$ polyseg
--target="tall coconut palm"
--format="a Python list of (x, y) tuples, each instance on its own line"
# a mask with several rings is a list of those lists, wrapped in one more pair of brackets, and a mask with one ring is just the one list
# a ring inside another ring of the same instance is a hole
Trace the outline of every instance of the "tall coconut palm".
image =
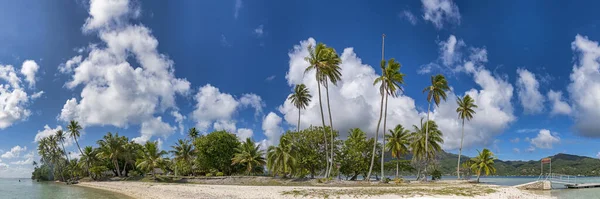
[[(429, 121), (430, 110), (432, 99), (437, 107), (439, 104), (443, 99), (445, 102), (447, 97), (446, 93), (449, 89), (448, 83), (446, 79), (443, 75), (439, 74), (438, 75), (432, 76), (431, 77), (431, 85), (427, 87), (423, 90), (423, 93), (427, 92), (428, 109), (427, 116), (427, 121)], [(427, 175), (427, 171), (428, 159), (426, 158), (424, 173), (426, 175)], [(429, 128), (426, 127), (425, 139), (429, 138), (428, 133)], [(428, 144), (427, 140), (424, 144)], [(425, 149), (429, 148), (425, 145)], [(426, 122), (427, 125), (430, 122)], [(424, 178), (425, 181), (428, 178)], [(427, 153), (424, 154), (427, 155)]]
[(399, 163), (401, 156), (409, 152), (408, 148), (410, 137), (410, 131), (402, 126), (403, 125), (398, 124), (392, 131), (390, 128), (390, 134), (385, 135), (388, 142), (387, 141), (386, 147), (386, 151), (391, 151), (392, 157), (397, 159), (396, 166), (396, 178), (400, 177), (399, 176)]
[(162, 157), (167, 154), (167, 152), (163, 150), (159, 150), (157, 142), (156, 141), (154, 142), (146, 142), (146, 143), (143, 147), (143, 151), (141, 155), (140, 159), (137, 160), (136, 165), (137, 168), (146, 171), (151, 171), (153, 178), (156, 179), (155, 170), (155, 168), (162, 168), (166, 160)]
[(174, 156), (174, 160), (186, 166), (184, 167), (191, 169), (192, 166), (197, 153), (192, 143), (191, 145), (188, 140), (185, 140), (179, 139), (177, 144), (174, 146), (170, 146), (174, 149), (170, 151)]
[(462, 149), (464, 137), (464, 131), (465, 119), (470, 121), (475, 113), (476, 112), (472, 109), (478, 107), (478, 106), (474, 104), (474, 100), (469, 96), (471, 95), (466, 95), (465, 97), (461, 99), (460, 96), (457, 100), (458, 108), (457, 106), (456, 112), (458, 113), (458, 117), (463, 120), (462, 121), (461, 140), (457, 165), (457, 178), (460, 179), (460, 169), (461, 159)]
[(246, 166), (247, 170), (246, 169), (247, 175), (251, 174), (254, 168), (258, 166), (262, 166), (266, 164), (266, 159), (262, 156), (264, 155), (263, 151), (259, 148), (260, 146), (255, 143), (251, 138), (247, 138), (245, 142), (242, 143), (239, 147), (235, 149), (236, 153), (232, 159), (232, 165), (240, 164)]
[[(410, 147), (412, 151), (413, 161), (421, 163), (426, 163), (430, 160), (435, 158), (436, 153), (442, 151), (441, 146), (444, 142), (442, 132), (438, 128), (437, 124), (433, 121), (429, 121), (424, 124), (422, 119), (420, 126), (413, 125), (414, 131), (410, 136)], [(417, 178), (419, 179), (422, 177), (418, 174)], [(425, 170), (427, 165), (425, 165)]]
[[(382, 75), (374, 80), (374, 85), (380, 84), (380, 88), (379, 88), (382, 99), (381, 100), (380, 116), (377, 127), (375, 137), (377, 142), (380, 123), (383, 117), (383, 133), (385, 138), (386, 124), (387, 118), (388, 96), (396, 97), (398, 92), (398, 91), (402, 91), (401, 85), (404, 84), (404, 76), (406, 75), (400, 72), (401, 65), (393, 58), (388, 61), (389, 62), (382, 61), (380, 65), (382, 71)], [(384, 150), (382, 150), (381, 159), (381, 171), (383, 175), (384, 169), (383, 167), (384, 163)], [(371, 160), (374, 160), (374, 152)], [(370, 179), (370, 171), (367, 178)], [(384, 145), (385, 147), (385, 139), (383, 139)], [(373, 163), (372, 161), (371, 166), (372, 167)], [(384, 179), (382, 177), (382, 182)], [(375, 148), (372, 150), (375, 151)], [(376, 145), (373, 146), (376, 147)]]
[(288, 97), (289, 101), (290, 99), (292, 103), (298, 110), (298, 119), (297, 132), (299, 131), (300, 127), (300, 122), (301, 110), (306, 108), (311, 100), (311, 96), (308, 90), (304, 84), (300, 84), (295, 86), (294, 93)]
[(118, 160), (122, 155), (123, 151), (125, 150), (123, 146), (123, 145), (127, 143), (122, 143), (122, 139), (120, 139), (118, 133), (117, 133), (113, 136), (112, 132), (108, 132), (103, 138), (102, 140), (98, 140), (97, 143), (99, 146), (99, 153), (97, 154), (98, 158), (99, 158), (111, 161), (113, 165), (117, 171), (117, 176), (121, 176), (121, 172), (119, 166)]
[(267, 151), (267, 168), (275, 175), (281, 174), (284, 178), (285, 177), (293, 172), (294, 166), (296, 164), (296, 160), (292, 149), (292, 145), (289, 140), (286, 136), (280, 136), (280, 142), (278, 146), (270, 146)]
[(494, 166), (494, 160), (497, 159), (493, 153), (489, 150), (487, 149), (483, 149), (483, 151), (478, 151), (478, 155), (476, 157), (472, 158), (473, 163), (472, 161), (471, 169), (473, 169), (477, 174), (477, 182), (481, 181), (480, 180), (481, 172), (484, 171), (486, 176), (490, 174), (492, 174), (496, 172), (496, 168)]
[[(57, 141), (61, 143), (63, 150), (63, 152), (66, 158), (68, 164), (68, 162), (70, 162), (69, 158), (64, 145), (65, 137), (65, 133), (61, 130), (57, 130), (55, 134), (55, 139), (56, 137)], [(69, 175), (68, 178), (70, 178)]]
[(192, 142), (199, 136), (199, 131), (194, 127), (190, 128), (188, 131), (188, 135)]
[[(69, 137), (73, 138), (81, 154), (83, 154), (83, 152), (81, 149), (79, 144), (78, 143), (78, 139), (80, 136), (80, 132), (82, 129), (82, 128), (77, 121), (73, 120), (72, 119), (69, 123), (68, 127), (67, 125), (68, 133)], [(91, 174), (89, 170), (90, 165), (85, 165), (89, 176)]]
[[(322, 43), (320, 43), (315, 46), (317, 47), (308, 46), (309, 56), (304, 59), (309, 63), (309, 67), (305, 68), (305, 73), (314, 70), (316, 71), (315, 76), (317, 82), (318, 88), (319, 102), (321, 113), (322, 123), (324, 128), (326, 127), (325, 122), (322, 103), (321, 94), (321, 84), (323, 84), (326, 90), (329, 114), (330, 124), (330, 129), (333, 129), (332, 121), (331, 112), (329, 105), (329, 98), (328, 85), (329, 81), (335, 85), (341, 78), (341, 74), (339, 64), (342, 62), (338, 55), (333, 48), (328, 47)], [(326, 154), (327, 165), (325, 177), (328, 177), (333, 159), (333, 132), (331, 135), (331, 141), (332, 145), (331, 154)], [(328, 151), (326, 132), (324, 132), (325, 138), (325, 150)]]

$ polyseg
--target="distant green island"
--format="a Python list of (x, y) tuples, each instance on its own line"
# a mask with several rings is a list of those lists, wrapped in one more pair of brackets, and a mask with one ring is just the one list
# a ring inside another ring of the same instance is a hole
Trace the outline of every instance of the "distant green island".
[[(600, 176), (600, 159), (582, 156), (560, 153), (553, 156), (549, 156), (552, 160), (552, 172), (558, 174), (592, 176)], [(497, 171), (494, 175), (499, 176), (537, 176), (541, 174), (540, 161), (529, 160), (531, 161), (510, 161), (496, 160), (494, 165)], [(445, 152), (441, 152), (438, 157), (439, 170), (445, 175), (455, 175), (458, 155)], [(461, 160), (467, 160), (471, 157), (462, 156)], [(548, 165), (544, 165), (544, 169), (548, 169)]]

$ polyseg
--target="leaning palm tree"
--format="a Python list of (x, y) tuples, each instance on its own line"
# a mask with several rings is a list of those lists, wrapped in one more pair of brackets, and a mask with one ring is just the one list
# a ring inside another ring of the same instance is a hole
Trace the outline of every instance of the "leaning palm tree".
[(262, 166), (266, 164), (265, 158), (262, 156), (264, 155), (263, 151), (259, 148), (260, 146), (255, 143), (252, 139), (248, 138), (239, 147), (235, 149), (236, 153), (232, 159), (232, 165), (240, 164), (246, 166), (246, 171), (248, 176), (252, 172), (254, 168), (258, 166)]
[(123, 151), (125, 150), (124, 145), (125, 145), (119, 137), (118, 132), (114, 135), (109, 131), (103, 138), (102, 140), (98, 140), (97, 143), (99, 146), (98, 158), (108, 160), (113, 164), (117, 171), (117, 176), (121, 176), (121, 171), (120, 171), (118, 159), (122, 156)]
[(472, 159), (473, 162), (470, 168), (477, 172), (477, 182), (479, 182), (482, 170), (483, 171), (484, 171), (486, 176), (490, 174), (492, 174), (496, 172), (496, 168), (494, 166), (494, 161), (496, 158), (494, 154), (489, 150), (487, 149), (483, 149), (483, 151), (478, 151), (478, 155)]
[(286, 136), (280, 136), (280, 142), (278, 146), (270, 146), (267, 151), (267, 168), (271, 171), (274, 176), (280, 174), (284, 177), (287, 177), (287, 175), (292, 173), (296, 163), (296, 159), (292, 149), (292, 145), (289, 140)]
[(189, 129), (188, 134), (188, 135), (192, 141), (196, 139), (199, 135), (199, 131), (194, 127), (193, 127)]
[(410, 136), (410, 131), (402, 126), (403, 125), (398, 124), (392, 131), (390, 128), (390, 134), (385, 136), (388, 141), (386, 145), (386, 151), (391, 151), (392, 157), (397, 159), (396, 166), (396, 180), (399, 176), (399, 162), (402, 155), (408, 153), (408, 148)]
[(162, 168), (165, 162), (165, 158), (161, 157), (167, 154), (167, 152), (163, 150), (159, 150), (157, 142), (146, 142), (146, 143), (143, 147), (143, 151), (141, 154), (141, 158), (137, 160), (136, 165), (138, 169), (146, 171), (150, 170), (154, 179), (156, 179), (155, 170), (155, 168)]
[[(77, 121), (73, 120), (72, 119), (69, 123), (69, 124), (67, 127), (69, 131), (68, 132), (68, 136), (74, 139), (79, 150), (82, 155), (83, 153), (83, 151), (81, 149), (79, 144), (78, 143), (78, 139), (80, 136), (80, 132), (82, 129), (82, 128)], [(89, 171), (89, 169), (90, 165), (86, 165), (86, 168), (88, 172), (88, 175), (92, 175), (91, 174)]]
[[(309, 52), (309, 56), (304, 58), (310, 65), (305, 69), (305, 73), (310, 72), (308, 71), (316, 70), (315, 77), (317, 82), (318, 88), (319, 102), (321, 113), (322, 123), (324, 128), (326, 127), (325, 122), (322, 103), (321, 96), (321, 84), (323, 84), (326, 90), (327, 98), (328, 105), (329, 105), (329, 97), (328, 82), (331, 81), (335, 85), (341, 78), (341, 74), (339, 65), (341, 60), (333, 48), (327, 47), (324, 43), (320, 43), (315, 46), (317, 47), (309, 46), (308, 48)], [(332, 161), (333, 163), (333, 144), (332, 144), (330, 157), (326, 152), (327, 167), (325, 177), (328, 177)], [(328, 106), (330, 123), (330, 128), (333, 129), (331, 113), (329, 106)], [(328, 151), (326, 132), (324, 130), (325, 147), (325, 151)], [(331, 143), (333, 143), (333, 133), (331, 135)]]
[[(63, 152), (66, 158), (68, 164), (68, 162), (70, 162), (69, 158), (64, 145), (65, 137), (65, 133), (61, 130), (57, 130), (59, 131), (56, 131), (55, 137), (57, 140), (57, 141), (61, 143), (63, 150)], [(69, 176), (66, 177), (70, 178)]]
[(464, 137), (464, 129), (465, 119), (470, 121), (475, 113), (476, 112), (472, 109), (478, 107), (478, 106), (474, 104), (474, 100), (468, 95), (465, 96), (465, 97), (461, 99), (460, 96), (457, 100), (458, 108), (457, 106), (456, 112), (458, 113), (458, 117), (463, 120), (462, 121), (462, 125), (461, 142), (459, 150), (459, 153), (457, 165), (457, 178), (460, 179), (460, 169), (461, 159), (462, 149)]
[(186, 140), (179, 139), (177, 144), (174, 146), (170, 146), (174, 149), (170, 151), (174, 156), (174, 161), (182, 165), (187, 169), (192, 170), (191, 168), (194, 160), (194, 157), (196, 157), (196, 151), (194, 148), (193, 144), (192, 144), (188, 142), (190, 141)]
[(298, 110), (298, 119), (297, 132), (299, 131), (300, 127), (300, 122), (301, 110), (306, 108), (311, 100), (310, 98), (312, 97), (304, 84), (300, 84), (295, 86), (294, 93), (288, 97), (289, 101), (290, 99), (292, 103)]
[[(437, 107), (443, 98), (445, 102), (447, 97), (446, 93), (449, 89), (448, 83), (446, 79), (443, 75), (439, 74), (438, 75), (432, 76), (431, 77), (431, 85), (427, 87), (423, 90), (423, 93), (427, 92), (428, 109), (427, 116), (427, 121), (429, 121), (431, 103), (432, 99)], [(424, 171), (424, 174), (427, 175), (427, 157), (426, 159)], [(428, 136), (428, 129), (430, 129), (426, 127), (425, 139), (427, 140)], [(425, 146), (425, 150), (429, 147)], [(429, 143), (426, 140), (425, 144)], [(429, 125), (429, 122), (425, 123)], [(427, 153), (424, 154), (427, 155)]]
[[(414, 131), (410, 136), (410, 147), (412, 151), (413, 160), (419, 164), (426, 163), (432, 159), (434, 159), (436, 154), (442, 150), (440, 145), (444, 143), (442, 132), (438, 128), (437, 124), (433, 121), (429, 121), (424, 124), (422, 119), (420, 126), (413, 125)], [(418, 173), (417, 178), (419, 179), (422, 177)], [(419, 173), (422, 170), (418, 169)], [(426, 164), (425, 166), (425, 172), (426, 170)]]

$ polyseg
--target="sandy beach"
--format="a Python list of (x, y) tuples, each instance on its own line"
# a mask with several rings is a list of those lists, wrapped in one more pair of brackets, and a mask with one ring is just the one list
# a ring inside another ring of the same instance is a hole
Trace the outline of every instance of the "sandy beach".
[[(378, 187), (374, 186), (362, 187), (341, 187), (319, 186), (255, 186), (233, 185), (216, 185), (173, 183), (137, 182), (123, 181), (109, 181), (107, 182), (83, 182), (77, 185), (87, 187), (116, 192), (127, 195), (134, 198), (158, 198), (162, 199), (189, 198), (243, 198), (247, 199), (254, 198), (322, 198), (326, 197), (333, 198), (444, 198), (537, 198), (553, 198), (549, 196), (540, 195), (520, 190), (513, 187), (508, 187), (491, 185), (447, 184), (441, 186), (437, 184)], [(463, 193), (472, 193), (474, 190), (493, 190), (492, 193), (475, 193), (474, 195), (460, 194)], [(444, 191), (452, 190), (457, 192), (448, 193)]]

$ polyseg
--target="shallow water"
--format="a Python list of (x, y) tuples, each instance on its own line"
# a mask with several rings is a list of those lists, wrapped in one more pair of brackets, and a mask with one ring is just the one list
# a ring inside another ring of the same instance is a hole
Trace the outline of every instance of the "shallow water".
[(0, 199), (32, 199), (45, 198), (52, 199), (56, 198), (65, 199), (107, 199), (130, 198), (124, 195), (106, 191), (95, 189), (49, 182), (39, 182), (29, 179), (4, 179), (0, 178)]
[[(591, 198), (600, 198), (600, 188), (573, 189), (566, 189), (564, 184), (552, 183), (553, 190), (549, 191), (536, 191), (535, 193), (543, 195), (549, 195), (554, 196), (558, 198)], [(511, 186), (522, 184), (534, 181), (536, 181), (539, 177), (483, 177), (479, 180), (482, 182), (496, 185)], [(600, 177), (577, 177), (576, 180), (577, 183), (600, 183)], [(457, 177), (445, 176), (441, 180), (455, 180)]]

